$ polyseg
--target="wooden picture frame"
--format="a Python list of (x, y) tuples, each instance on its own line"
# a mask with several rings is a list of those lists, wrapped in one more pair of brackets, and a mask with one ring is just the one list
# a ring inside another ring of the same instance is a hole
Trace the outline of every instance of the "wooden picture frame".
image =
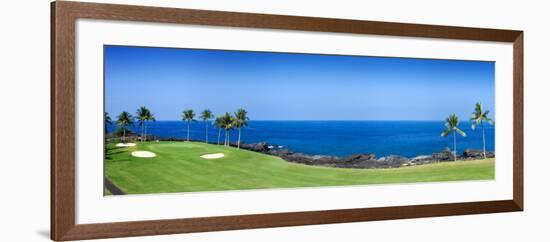
[[(51, 4), (51, 239), (56, 241), (167, 234), (276, 227), (412, 218), (489, 213), (523, 211), (523, 32), (519, 31), (397, 23), (321, 18), (244, 13), (166, 8), (58, 1)], [(513, 200), (508, 200), (386, 207), (264, 214), (138, 221), (92, 224), (76, 224), (75, 219), (75, 47), (75, 23), (77, 19), (93, 19), (221, 26), (345, 33), (466, 40), (492, 41), (513, 43), (513, 117)]]

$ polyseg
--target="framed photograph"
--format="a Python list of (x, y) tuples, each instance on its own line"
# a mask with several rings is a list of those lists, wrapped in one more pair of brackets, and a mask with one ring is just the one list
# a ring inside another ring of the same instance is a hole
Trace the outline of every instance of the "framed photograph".
[(523, 210), (523, 31), (228, 12), (60, 1), (52, 3), (51, 142), (51, 238), (57, 241), (351, 222), (519, 211)]

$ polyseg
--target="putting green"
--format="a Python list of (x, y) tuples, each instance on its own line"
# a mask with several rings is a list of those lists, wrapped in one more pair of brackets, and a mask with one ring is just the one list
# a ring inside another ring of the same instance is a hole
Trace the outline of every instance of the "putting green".
[[(494, 159), (468, 161), (448, 162), (426, 165), (387, 169), (361, 169), (335, 168), (305, 165), (288, 162), (277, 157), (235, 148), (196, 142), (142, 142), (133, 147), (116, 147), (115, 143), (107, 143), (107, 153), (105, 161), (105, 173), (108, 179), (122, 190), (129, 194), (211, 191), (253, 189), (355, 185), (423, 182), (475, 180), (494, 179)], [(131, 156), (131, 152), (140, 150), (156, 153), (155, 157), (145, 159)], [(213, 159), (203, 159), (200, 155), (222, 153), (224, 157)]]

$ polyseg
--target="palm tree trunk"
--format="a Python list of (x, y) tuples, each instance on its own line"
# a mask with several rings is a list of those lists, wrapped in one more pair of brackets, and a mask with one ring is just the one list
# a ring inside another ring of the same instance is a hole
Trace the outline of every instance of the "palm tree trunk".
[(217, 128), (219, 129), (218, 136), (217, 144), (219, 145), (220, 143), (221, 132), (221, 128)]
[(123, 129), (123, 142), (124, 144), (126, 140), (125, 137), (126, 130), (124, 126)]
[(455, 162), (457, 158), (456, 155), (457, 157), (456, 144), (456, 131), (453, 132), (454, 144), (454, 160)]
[(147, 139), (147, 120), (144, 125), (144, 136), (143, 140), (146, 141)]
[(487, 159), (486, 154), (485, 136), (484, 127), (483, 122), (481, 123), (482, 127), (482, 132), (483, 148), (483, 153), (484, 159)]
[(238, 137), (237, 148), (240, 149), (240, 145), (241, 133), (241, 129), (239, 126), (238, 131)]
[(223, 138), (223, 146), (227, 146), (227, 130), (223, 131), (225, 132), (225, 136)]
[(205, 135), (206, 133), (206, 137), (205, 140), (207, 144), (208, 142), (208, 123), (209, 122), (205, 121), (206, 127), (206, 131)]
[(140, 137), (137, 138), (141, 138), (141, 142), (143, 139), (143, 122), (140, 127)]
[(145, 120), (142, 127), (141, 141), (143, 142), (144, 141), (145, 129)]
[(143, 141), (144, 126), (144, 121), (142, 121), (141, 126), (141, 134), (140, 132), (141, 137), (141, 141)]
[(187, 121), (187, 141), (189, 141), (189, 131), (190, 133), (189, 128), (189, 121)]

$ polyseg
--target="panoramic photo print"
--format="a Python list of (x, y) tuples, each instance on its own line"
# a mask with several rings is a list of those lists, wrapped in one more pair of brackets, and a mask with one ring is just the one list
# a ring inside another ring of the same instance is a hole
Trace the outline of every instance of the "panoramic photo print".
[(123, 46), (105, 45), (104, 51), (104, 195), (144, 194), (286, 188), (490, 180), (495, 179), (495, 63), (488, 61), (451, 60), (242, 51)]

